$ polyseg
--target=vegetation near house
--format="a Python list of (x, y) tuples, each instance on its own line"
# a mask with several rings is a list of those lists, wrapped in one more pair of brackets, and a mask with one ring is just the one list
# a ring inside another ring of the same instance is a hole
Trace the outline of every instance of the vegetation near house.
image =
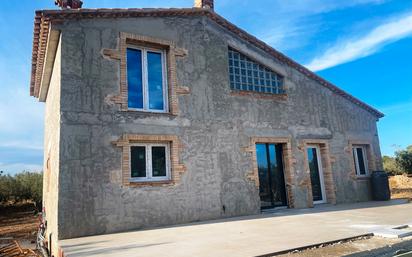
[(395, 159), (399, 166), (407, 173), (412, 174), (412, 145), (409, 145), (405, 150), (397, 151), (396, 153), (396, 157)]
[(14, 202), (29, 201), (33, 201), (37, 209), (41, 211), (42, 195), (43, 173), (38, 173), (24, 171), (13, 176), (7, 175), (0, 175), (0, 203)]
[(395, 157), (385, 156), (383, 156), (383, 162), (384, 170), (388, 172), (389, 173), (396, 175), (403, 174), (412, 174), (412, 145), (410, 145), (404, 150), (400, 150), (396, 152), (395, 153)]

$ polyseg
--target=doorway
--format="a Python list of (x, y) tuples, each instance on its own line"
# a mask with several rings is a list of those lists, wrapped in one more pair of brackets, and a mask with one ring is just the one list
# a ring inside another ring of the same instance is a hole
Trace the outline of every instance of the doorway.
[(314, 204), (326, 203), (326, 195), (325, 190), (324, 177), (319, 147), (316, 145), (309, 145), (307, 148), (307, 155), (309, 167), (311, 184), (313, 200)]
[(278, 144), (258, 143), (256, 146), (256, 153), (258, 169), (259, 181), (259, 191), (261, 202), (261, 207), (262, 209), (278, 207), (287, 206), (287, 202), (285, 182), (284, 172), (283, 157), (283, 144)]

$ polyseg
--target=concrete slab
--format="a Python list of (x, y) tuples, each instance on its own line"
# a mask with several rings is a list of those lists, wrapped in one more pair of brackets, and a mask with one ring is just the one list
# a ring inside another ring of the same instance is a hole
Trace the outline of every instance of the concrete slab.
[(407, 224), (406, 225), (402, 225), (394, 227), (390, 227), (376, 230), (377, 231), (373, 231), (373, 233), (376, 237), (377, 236), (388, 238), (402, 238), (410, 236), (412, 236), (412, 226), (411, 226)]
[(58, 241), (66, 256), (71, 257), (94, 256), (110, 257), (115, 256), (183, 256), (257, 256), (306, 246), (330, 241), (359, 236), (386, 227), (393, 227), (412, 222), (412, 204), (400, 200), (387, 202), (373, 202), (336, 205), (319, 205), (311, 209), (288, 209), (266, 214), (205, 222), (155, 229), (71, 239)]

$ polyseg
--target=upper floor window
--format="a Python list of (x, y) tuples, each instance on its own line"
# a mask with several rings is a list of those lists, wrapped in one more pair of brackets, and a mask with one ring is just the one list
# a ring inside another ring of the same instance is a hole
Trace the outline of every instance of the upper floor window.
[(361, 146), (356, 146), (352, 148), (353, 155), (355, 168), (356, 174), (358, 176), (364, 176), (368, 175), (368, 168), (367, 163), (368, 163), (366, 155), (366, 151), (365, 147)]
[(167, 112), (167, 91), (165, 55), (164, 51), (140, 47), (133, 47), (129, 46), (127, 49), (127, 72), (128, 104), (128, 108), (144, 111), (157, 112)]
[(274, 72), (268, 68), (262, 65), (251, 59), (245, 55), (229, 47), (229, 65), (230, 85), (232, 90), (252, 91), (262, 93), (281, 94), (285, 94), (283, 83), (284, 77)]

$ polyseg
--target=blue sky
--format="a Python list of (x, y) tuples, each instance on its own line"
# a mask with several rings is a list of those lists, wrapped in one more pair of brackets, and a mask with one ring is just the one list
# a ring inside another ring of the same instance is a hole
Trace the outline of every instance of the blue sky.
[[(216, 11), (221, 15), (317, 73), (354, 96), (384, 112), (387, 116), (379, 121), (379, 129), (382, 153), (386, 155), (392, 155), (396, 149), (404, 148), (412, 142), (412, 0), (258, 0), (215, 0)], [(43, 121), (44, 104), (29, 96), (29, 87), (34, 9), (55, 9), (54, 0), (1, 0), (0, 17), (0, 31), (3, 36), (0, 43), (0, 169), (11, 174), (23, 170), (41, 170), (43, 158)], [(110, 7), (192, 7), (193, 0), (85, 0), (84, 8)]]

